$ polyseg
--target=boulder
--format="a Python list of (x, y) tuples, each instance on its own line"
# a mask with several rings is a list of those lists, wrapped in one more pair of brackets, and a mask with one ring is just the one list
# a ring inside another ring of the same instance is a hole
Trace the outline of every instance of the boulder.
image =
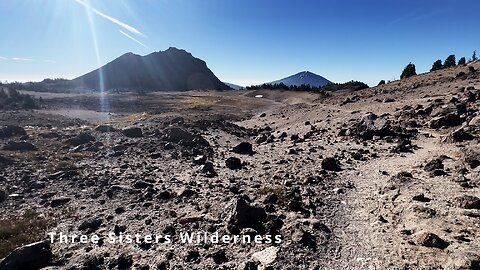
[(130, 127), (122, 130), (122, 134), (127, 137), (132, 138), (136, 138), (143, 137), (143, 133), (141, 128), (137, 127)]
[(209, 162), (206, 162), (206, 163), (198, 167), (197, 172), (199, 172), (203, 175), (207, 177), (214, 177), (218, 175), (214, 169), (213, 163)]
[(61, 206), (65, 204), (66, 204), (71, 201), (71, 198), (67, 197), (59, 197), (51, 200), (50, 205), (50, 206), (54, 208), (57, 207)]
[(455, 199), (455, 203), (458, 207), (466, 209), (480, 209), (480, 198), (474, 196), (464, 195), (465, 196), (456, 197)]
[(430, 128), (437, 129), (444, 127), (452, 127), (457, 126), (462, 124), (464, 120), (458, 115), (453, 113), (443, 116), (435, 117), (430, 120), (429, 125)]
[(427, 247), (429, 247), (443, 249), (447, 248), (450, 244), (446, 241), (442, 239), (438, 236), (436, 234), (430, 233), (420, 233), (416, 238), (417, 245), (418, 244)]
[(199, 155), (193, 158), (193, 163), (199, 165), (204, 165), (207, 160), (207, 156), (203, 155)]
[(253, 148), (251, 143), (247, 142), (241, 142), (232, 149), (233, 152), (239, 154), (245, 154), (250, 155), (254, 153)]
[(10, 125), (6, 125), (8, 126), (4, 126), (0, 127), (0, 138), (8, 138), (14, 136), (22, 136), (27, 135), (26, 131), (22, 127)]
[(321, 165), (322, 169), (329, 171), (341, 171), (340, 163), (336, 158), (330, 157), (326, 157), (328, 158), (323, 159)]
[(254, 205), (248, 202), (244, 198), (239, 198), (233, 201), (232, 206), (228, 220), (229, 223), (236, 226), (240, 228), (251, 228), (256, 229), (260, 227), (262, 223), (266, 220), (267, 215), (265, 209), (259, 206)]
[(261, 265), (266, 266), (271, 264), (276, 260), (278, 251), (279, 251), (279, 247), (272, 246), (263, 250), (256, 252), (252, 254), (252, 259), (256, 261), (260, 262)]
[(85, 220), (79, 225), (78, 230), (83, 231), (87, 230), (90, 232), (96, 231), (101, 225), (102, 223), (102, 219), (96, 218), (91, 218), (93, 219), (89, 219)]
[(430, 161), (424, 166), (424, 170), (428, 172), (432, 172), (436, 170), (443, 170), (444, 168), (444, 166), (442, 160), (437, 158)]
[(187, 141), (185, 142), (191, 141), (194, 139), (194, 135), (187, 131), (181, 128), (177, 127), (171, 127), (167, 129), (166, 129), (165, 133), (166, 133), (167, 140), (173, 142), (177, 143), (181, 141)]
[(232, 170), (237, 170), (242, 168), (242, 163), (240, 159), (235, 157), (230, 157), (226, 159), (225, 162), (226, 167)]
[(30, 143), (25, 141), (17, 142), (13, 141), (9, 141), (2, 149), (4, 150), (11, 151), (36, 151), (37, 149), (38, 148), (34, 145)]
[(85, 144), (95, 140), (95, 138), (91, 135), (88, 133), (80, 133), (80, 134), (74, 137), (67, 140), (66, 141), (65, 143), (73, 146), (77, 146)]
[(105, 124), (103, 125), (97, 125), (99, 126), (95, 127), (95, 131), (104, 132), (113, 132), (117, 131), (117, 129), (110, 125)]
[(257, 144), (260, 144), (267, 141), (268, 138), (266, 134), (262, 134), (258, 135), (255, 139), (255, 143)]
[(53, 257), (50, 245), (48, 241), (42, 241), (23, 246), (16, 249), (6, 257), (0, 262), (0, 270), (35, 270), (43, 268), (48, 266), (51, 262)]

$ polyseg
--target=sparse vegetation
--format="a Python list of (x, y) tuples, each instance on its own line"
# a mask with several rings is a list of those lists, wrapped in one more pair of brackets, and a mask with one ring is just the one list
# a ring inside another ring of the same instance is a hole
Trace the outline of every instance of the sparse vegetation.
[(415, 64), (409, 63), (404, 69), (400, 77), (401, 79), (405, 79), (415, 75), (417, 75), (416, 70)]
[(48, 220), (38, 215), (35, 211), (30, 210), (25, 212), (22, 216), (4, 219), (0, 219), (0, 258), (3, 258), (16, 248), (20, 246), (34, 242), (39, 241), (45, 237), (45, 233), (47, 229), (52, 223)]
[(13, 88), (8, 88), (0, 87), (0, 110), (15, 109), (34, 109), (38, 108), (37, 101), (30, 95), (26, 94), (22, 94)]

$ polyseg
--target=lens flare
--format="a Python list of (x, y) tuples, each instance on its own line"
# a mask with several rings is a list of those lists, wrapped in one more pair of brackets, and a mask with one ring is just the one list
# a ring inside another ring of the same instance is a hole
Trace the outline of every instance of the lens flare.
[(85, 3), (85, 9), (89, 23), (90, 28), (95, 51), (99, 75), (99, 79), (100, 101), (100, 108), (101, 112), (109, 113), (109, 107), (108, 94), (105, 90), (104, 80), (100, 54), (95, 26), (91, 10), (89, 7), (89, 3), (87, 0)]

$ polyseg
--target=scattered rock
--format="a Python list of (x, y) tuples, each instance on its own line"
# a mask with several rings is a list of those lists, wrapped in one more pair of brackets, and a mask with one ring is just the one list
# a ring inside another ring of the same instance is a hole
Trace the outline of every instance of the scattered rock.
[(43, 268), (49, 266), (53, 258), (51, 249), (50, 245), (48, 241), (43, 241), (30, 244), (16, 249), (12, 252), (0, 262), (0, 270), (35, 270)]
[(233, 207), (230, 212), (230, 216), (228, 219), (229, 223), (237, 226), (240, 228), (250, 228), (257, 229), (261, 227), (261, 223), (265, 221), (266, 217), (267, 217), (265, 209), (259, 206), (253, 205), (248, 202), (243, 198), (239, 198), (232, 203)]
[(246, 142), (242, 142), (234, 147), (233, 147), (232, 151), (235, 153), (240, 154), (244, 154), (251, 155), (254, 153), (253, 148), (251, 144), (252, 143)]
[(447, 248), (450, 244), (435, 234), (431, 233), (423, 233), (419, 235), (418, 235), (416, 241), (417, 239), (417, 244), (427, 247), (429, 247), (443, 249)]
[(321, 165), (322, 169), (329, 171), (341, 171), (340, 163), (336, 158), (330, 157), (326, 157), (328, 158), (323, 159)]
[(117, 129), (110, 125), (102, 124), (104, 125), (97, 125), (99, 126), (95, 127), (95, 131), (104, 132), (116, 132), (117, 130)]
[(130, 268), (133, 264), (133, 259), (132, 255), (127, 255), (123, 253), (117, 258), (117, 262), (118, 268), (120, 270), (125, 270), (130, 269)]
[(476, 270), (480, 269), (480, 254), (477, 253), (479, 252), (465, 252), (459, 251), (450, 255), (444, 267), (444, 270), (464, 270), (471, 269)]
[(15, 136), (23, 136), (27, 135), (27, 134), (24, 128), (18, 126), (8, 125), (6, 126), (4, 126), (0, 127), (0, 139), (3, 138), (7, 138)]
[(428, 172), (432, 172), (436, 170), (443, 170), (444, 168), (443, 162), (442, 160), (437, 158), (430, 161), (424, 166), (424, 170)]
[(259, 135), (255, 138), (255, 142), (256, 144), (260, 144), (266, 142), (268, 138), (269, 137), (265, 134), (261, 134)]
[(143, 133), (141, 128), (137, 127), (130, 127), (122, 130), (122, 134), (127, 137), (134, 138), (138, 138), (143, 137)]
[(181, 128), (177, 127), (171, 127), (166, 130), (166, 136), (169, 141), (177, 143), (181, 141), (185, 141), (188, 142), (193, 140), (194, 138), (194, 136), (189, 132)]
[(214, 168), (213, 163), (209, 162), (206, 162), (206, 163), (200, 166), (197, 170), (197, 172), (199, 172), (203, 175), (207, 177), (213, 177), (217, 176), (217, 174)]
[(95, 140), (95, 138), (91, 135), (88, 133), (80, 133), (80, 134), (72, 138), (68, 139), (65, 143), (73, 146), (77, 146), (85, 144)]
[(263, 250), (256, 252), (252, 254), (251, 259), (260, 262), (261, 265), (266, 266), (270, 265), (271, 264), (276, 260), (278, 251), (279, 251), (279, 247), (272, 246)]
[(205, 163), (207, 160), (207, 156), (203, 155), (199, 155), (195, 157), (194, 156), (193, 162), (194, 164), (201, 165), (205, 164)]
[(31, 143), (23, 141), (19, 142), (10, 141), (1, 149), (8, 151), (36, 151), (37, 149), (37, 147)]
[(242, 163), (240, 159), (235, 157), (230, 157), (226, 159), (225, 162), (226, 167), (232, 170), (237, 170), (242, 168)]
[(456, 126), (461, 125), (464, 120), (457, 115), (457, 114), (452, 113), (445, 116), (441, 116), (433, 118), (430, 120), (429, 125), (430, 128), (437, 129), (444, 127), (452, 127)]
[(153, 187), (153, 184), (151, 183), (140, 180), (139, 180), (137, 181), (133, 184), (134, 189), (135, 188), (138, 189), (144, 189), (148, 188)]
[(422, 194), (424, 193), (417, 195), (412, 198), (415, 201), (425, 202), (429, 202), (432, 200), (429, 198), (424, 196), (426, 195)]
[(465, 195), (463, 196), (462, 196), (455, 198), (455, 205), (461, 208), (468, 209), (480, 209), (480, 198), (473, 196)]
[(102, 219), (96, 218), (91, 218), (93, 219), (88, 219), (83, 221), (78, 228), (78, 230), (82, 231), (86, 230), (90, 232), (96, 231), (101, 225), (102, 223)]
[(60, 198), (55, 198), (51, 200), (50, 205), (52, 207), (58, 207), (63, 205), (66, 204), (71, 201), (71, 198), (67, 197), (58, 197)]

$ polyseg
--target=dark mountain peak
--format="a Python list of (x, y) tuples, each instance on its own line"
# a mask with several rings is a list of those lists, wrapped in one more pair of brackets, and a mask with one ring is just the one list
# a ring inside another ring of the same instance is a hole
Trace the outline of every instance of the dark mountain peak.
[[(164, 51), (154, 52), (145, 56), (136, 55), (130, 52), (119, 57), (102, 67), (101, 66), (104, 84), (103, 86), (105, 90), (114, 89), (140, 90), (161, 91), (182, 91), (198, 89), (203, 89), (222, 90), (230, 88), (220, 81), (207, 66), (203, 60), (193, 57), (192, 54), (182, 49), (171, 47)], [(98, 69), (73, 80), (74, 86), (92, 89), (100, 89), (100, 81)]]
[(279, 80), (271, 82), (273, 84), (278, 84), (282, 83), (288, 86), (293, 86), (291, 85), (299, 86), (303, 84), (312, 86), (313, 87), (321, 87), (332, 83), (332, 82), (321, 76), (309, 71), (302, 71), (300, 72), (295, 74)]

